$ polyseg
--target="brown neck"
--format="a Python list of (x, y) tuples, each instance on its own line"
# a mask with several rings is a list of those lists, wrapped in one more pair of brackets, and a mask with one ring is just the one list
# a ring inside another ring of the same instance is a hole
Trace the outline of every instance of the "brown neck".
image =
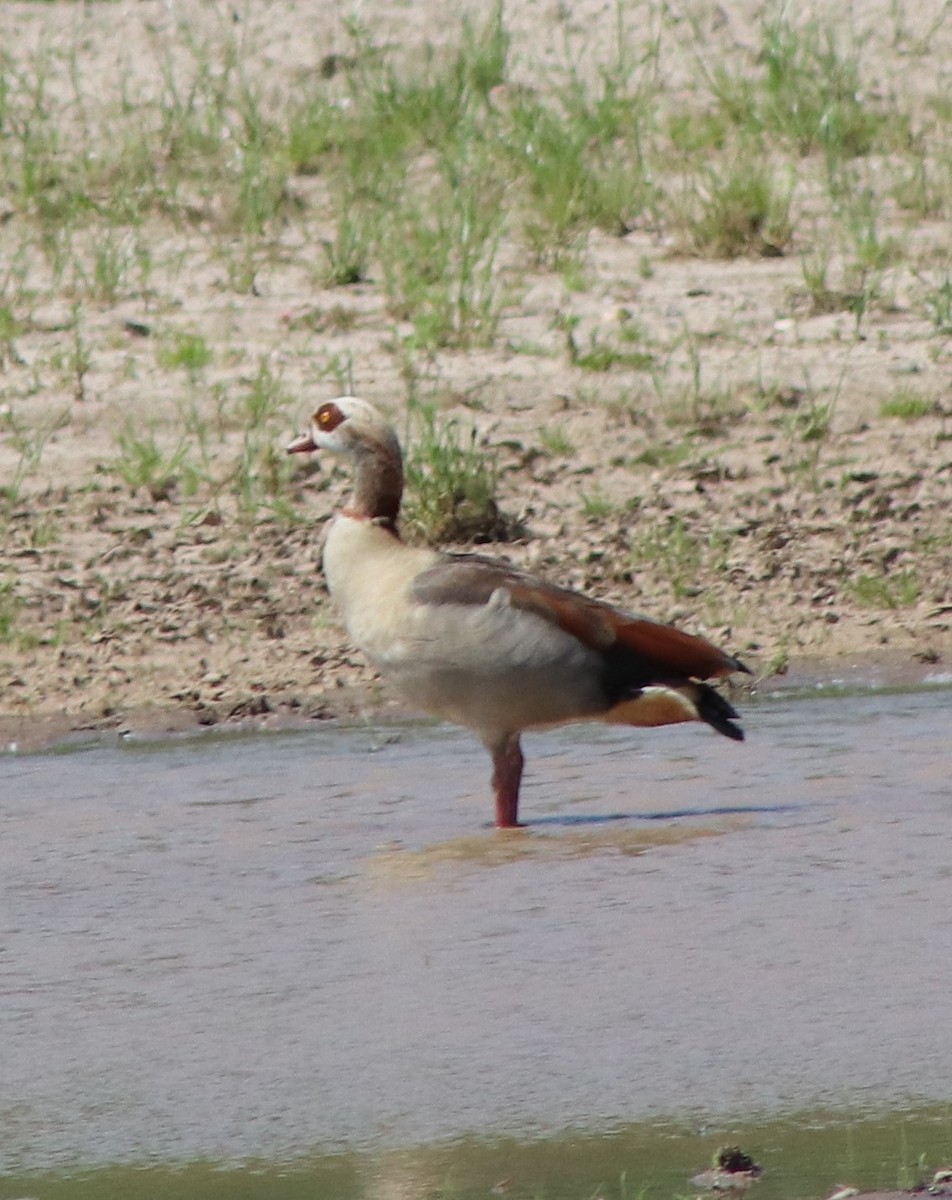
[(381, 447), (368, 447), (357, 459), (353, 492), (347, 508), (349, 515), (362, 519), (375, 521), (395, 531), (400, 507), (404, 481), (401, 457)]

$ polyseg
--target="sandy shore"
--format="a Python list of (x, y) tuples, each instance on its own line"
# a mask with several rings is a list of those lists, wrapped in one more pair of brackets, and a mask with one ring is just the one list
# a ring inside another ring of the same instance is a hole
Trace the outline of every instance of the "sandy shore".
[[(49, 250), (50, 224), (16, 192), (2, 201), (0, 248), (7, 263), (1, 352), (0, 463), (5, 481), (0, 609), (0, 731), (4, 742), (33, 746), (75, 729), (177, 729), (235, 721), (286, 722), (393, 712), (393, 701), (343, 637), (320, 574), (320, 527), (346, 494), (346, 477), (329, 465), (283, 464), (283, 447), (317, 402), (350, 387), (404, 421), (408, 403), (421, 400), (475, 434), (498, 468), (498, 504), (520, 533), (514, 541), (481, 548), (633, 610), (705, 634), (751, 663), (759, 678), (916, 678), (949, 669), (952, 649), (952, 450), (948, 330), (933, 318), (948, 255), (948, 210), (911, 214), (884, 189), (877, 236), (894, 244), (863, 311), (806, 303), (803, 261), (828, 246), (831, 277), (848, 272), (850, 254), (824, 229), (813, 183), (794, 191), (792, 231), (783, 254), (722, 259), (686, 250), (655, 210), (619, 233), (579, 228), (559, 258), (529, 254), (515, 229), (500, 240), (493, 269), (507, 289), (493, 337), (482, 344), (417, 352), (412, 317), (395, 312), (380, 262), (347, 286), (329, 284), (317, 270), (321, 242), (334, 235), (334, 214), (321, 175), (291, 178), (289, 213), (257, 243), (224, 232), (213, 209), (199, 207), (191, 223), (152, 210), (127, 229), (88, 215), (58, 235), (66, 265)], [(144, 105), (163, 84), (164, 63), (195, 72), (199, 45), (215, 64), (229, 47), (278, 113), (329, 54), (350, 52), (345, 22), (300, 3), (267, 3), (243, 12), (143, 3), (3, 5), (0, 35), (14, 69), (30, 75), (43, 60), (59, 126), (104, 139), (124, 81)], [(864, 13), (863, 70), (878, 82), (869, 103), (889, 97), (924, 131), (948, 61), (949, 31), (923, 11), (884, 31), (885, 2)], [(744, 3), (730, 13), (699, 4), (689, 15), (632, 10), (632, 40), (657, 32), (671, 102), (711, 105), (685, 47), (698, 41), (756, 75), (760, 6)], [(614, 17), (597, 4), (573, 5), (571, 16), (528, 2), (507, 9), (512, 85), (530, 89), (551, 85), (569, 44), (589, 78), (610, 55)], [(401, 64), (427, 40), (444, 47), (460, 35), (458, 21), (429, 21), (425, 3), (401, 9), (366, 3), (360, 18)], [(124, 237), (148, 279), (92, 289)], [(913, 149), (865, 164), (872, 175), (911, 168)], [(171, 464), (160, 482), (139, 460), (152, 448)], [(207, 350), (207, 361), (182, 365), (185, 333)], [(250, 287), (235, 284), (235, 262), (254, 254)], [(581, 351), (609, 346), (614, 356), (597, 370)], [(821, 169), (816, 155), (793, 161), (805, 179)], [(281, 486), (279, 505), (263, 483), (272, 473)], [(267, 411), (253, 408), (267, 386)]]

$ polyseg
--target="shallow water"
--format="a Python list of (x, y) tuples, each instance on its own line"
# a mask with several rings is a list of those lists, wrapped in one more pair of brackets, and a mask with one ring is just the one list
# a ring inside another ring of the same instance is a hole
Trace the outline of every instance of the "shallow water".
[(947, 1107), (848, 1121), (815, 1111), (741, 1126), (644, 1122), (601, 1134), (566, 1133), (532, 1140), (463, 1138), (445, 1144), (307, 1155), (288, 1162), (226, 1165), (205, 1161), (176, 1164), (121, 1165), (3, 1177), (4, 1195), (43, 1200), (331, 1200), (482, 1200), (493, 1195), (525, 1200), (679, 1200), (697, 1192), (689, 1183), (723, 1144), (740, 1144), (764, 1170), (750, 1195), (752, 1200), (823, 1200), (843, 1181), (860, 1188), (895, 1189), (931, 1179), (935, 1164), (952, 1162), (952, 1109)]
[(594, 1137), (667, 1115), (693, 1123), (827, 1106), (846, 1112), (949, 1100), (952, 1050), (952, 692), (938, 691), (770, 701), (744, 706), (749, 741), (740, 747), (694, 726), (647, 732), (572, 728), (530, 738), (522, 814), (533, 824), (525, 834), (489, 830), (488, 758), (466, 735), (431, 727), (124, 742), (0, 760), (0, 1169), (164, 1160), (282, 1159), (336, 1146), (346, 1154), (462, 1139), (533, 1138), (569, 1128)]

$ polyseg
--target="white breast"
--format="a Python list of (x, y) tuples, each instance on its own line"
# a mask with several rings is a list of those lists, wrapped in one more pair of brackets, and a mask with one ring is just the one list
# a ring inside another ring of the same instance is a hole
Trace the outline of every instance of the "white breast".
[(591, 717), (605, 709), (596, 653), (543, 617), (511, 606), (503, 588), (486, 604), (427, 604), (411, 599), (415, 577), (439, 560), (437, 552), (407, 547), (378, 525), (345, 517), (336, 518), (329, 532), (323, 557), (329, 588), (354, 642), (412, 703), (432, 713), (469, 726), (487, 738), (494, 733)]
[(434, 563), (439, 557), (435, 551), (407, 546), (378, 524), (338, 514), (329, 528), (323, 554), (323, 564), (329, 590), (354, 643), (380, 667), (393, 655), (398, 645), (411, 633), (408, 592), (416, 575)]

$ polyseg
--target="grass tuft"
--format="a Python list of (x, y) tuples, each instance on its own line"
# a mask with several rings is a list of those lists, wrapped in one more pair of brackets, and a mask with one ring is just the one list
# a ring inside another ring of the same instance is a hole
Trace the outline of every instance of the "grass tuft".
[(659, 571), (668, 583), (675, 598), (690, 598), (699, 595), (698, 580), (704, 572), (723, 567), (730, 538), (713, 532), (704, 536), (694, 534), (682, 517), (672, 516), (652, 525), (637, 528), (629, 543), (631, 564), (636, 573), (641, 568)]
[(204, 337), (200, 334), (188, 332), (179, 332), (172, 335), (168, 341), (159, 347), (157, 357), (160, 366), (167, 370), (182, 369), (192, 378), (197, 376), (213, 362), (213, 354)]
[(881, 402), (879, 408), (880, 415), (884, 417), (910, 421), (934, 414), (938, 410), (935, 400), (910, 389), (903, 388)]
[(133, 492), (144, 488), (154, 501), (169, 500), (179, 483), (186, 460), (186, 447), (183, 442), (170, 450), (163, 446), (154, 429), (150, 429), (144, 433), (135, 428), (131, 422), (127, 422), (116, 438), (119, 454), (112, 464), (112, 468)]
[(819, 18), (797, 23), (786, 5), (768, 5), (764, 18), (756, 75), (732, 74), (727, 67), (718, 67), (710, 76), (711, 87), (719, 106), (738, 129), (781, 138), (802, 157), (818, 150), (837, 160), (865, 155), (896, 143), (909, 133), (899, 114), (872, 97), (864, 85), (862, 47), (855, 40), (845, 48), (831, 25)]
[(752, 147), (731, 158), (724, 166), (712, 166), (689, 183), (681, 208), (680, 221), (689, 249), (700, 256), (730, 259), (748, 255), (775, 257), (784, 254), (792, 234), (790, 212), (792, 185), (782, 181), (775, 167), (768, 163)]
[(908, 569), (884, 574), (863, 573), (851, 580), (848, 589), (855, 601), (863, 607), (894, 610), (913, 606), (917, 601), (921, 592), (915, 570)]
[(415, 404), (409, 409), (405, 467), (407, 491), (403, 507), (403, 522), (412, 536), (431, 544), (453, 541), (482, 542), (507, 539), (511, 532), (511, 524), (500, 511), (496, 500), (497, 470), (495, 457), (480, 441), (475, 428), (465, 429), (458, 421), (440, 417), (432, 405)]

